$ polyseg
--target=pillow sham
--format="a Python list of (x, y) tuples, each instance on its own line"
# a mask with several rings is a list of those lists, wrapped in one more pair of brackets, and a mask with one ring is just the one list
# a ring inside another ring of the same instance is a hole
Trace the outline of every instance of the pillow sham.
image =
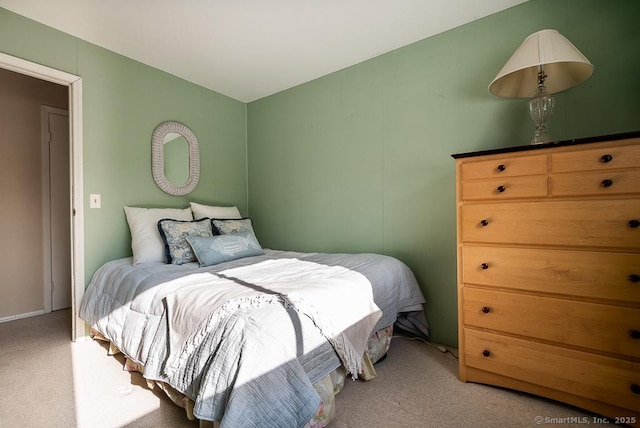
[(192, 211), (194, 219), (209, 218), (234, 219), (238, 219), (242, 217), (237, 207), (233, 206), (227, 207), (211, 206), (200, 204), (194, 202), (190, 202), (190, 207)]
[(190, 208), (183, 209), (169, 208), (144, 208), (125, 206), (124, 210), (131, 234), (131, 244), (133, 255), (133, 264), (152, 262), (166, 262), (164, 248), (164, 244), (157, 228), (157, 222), (162, 219), (169, 218), (180, 220), (193, 220), (193, 216)]
[(210, 266), (224, 262), (252, 256), (256, 256), (265, 254), (253, 232), (247, 231), (234, 234), (220, 235), (209, 237), (187, 236), (186, 239), (191, 246), (201, 267)]
[(200, 220), (187, 221), (168, 219), (159, 220), (157, 224), (158, 230), (163, 241), (167, 263), (172, 264), (180, 265), (185, 263), (197, 261), (192, 248), (185, 238), (188, 236), (213, 237), (212, 225), (209, 219), (204, 218)]
[(221, 235), (237, 233), (244, 232), (253, 232), (252, 222), (250, 218), (230, 219), (222, 219), (212, 218), (211, 222), (213, 226), (215, 236), (216, 235)]

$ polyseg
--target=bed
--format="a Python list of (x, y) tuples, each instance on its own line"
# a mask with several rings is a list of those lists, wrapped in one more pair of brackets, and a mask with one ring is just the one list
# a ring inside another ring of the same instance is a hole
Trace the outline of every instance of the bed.
[[(126, 354), (128, 367), (140, 371), (151, 385), (160, 386), (174, 401), (187, 409), (188, 415), (204, 424), (226, 427), (324, 427), (333, 417), (333, 397), (340, 389), (345, 377), (369, 379), (375, 377), (374, 363), (383, 357), (388, 347), (394, 326), (425, 338), (429, 331), (423, 311), (424, 298), (411, 270), (397, 258), (376, 254), (327, 254), (261, 249), (246, 218), (215, 224), (211, 219), (220, 216), (220, 212), (192, 213), (199, 220), (178, 219), (178, 212), (155, 212), (144, 222), (150, 235), (149, 223), (155, 223), (164, 249), (163, 259), (142, 257), (136, 222), (126, 209), (135, 256), (107, 262), (95, 272), (81, 303), (79, 314), (90, 326), (95, 337), (109, 342), (113, 349)], [(235, 257), (221, 257), (218, 250), (212, 255), (197, 247), (203, 242), (212, 247), (214, 243), (235, 251)], [(210, 237), (205, 226), (213, 223)], [(171, 224), (163, 232), (162, 221)], [(205, 228), (199, 238), (197, 228)]]

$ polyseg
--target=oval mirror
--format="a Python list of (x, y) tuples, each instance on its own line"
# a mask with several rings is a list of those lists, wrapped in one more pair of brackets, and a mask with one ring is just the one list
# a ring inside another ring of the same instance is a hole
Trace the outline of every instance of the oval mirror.
[(154, 129), (152, 137), (152, 172), (154, 180), (160, 189), (171, 195), (186, 195), (194, 190), (199, 180), (199, 149), (197, 140), (194, 133), (182, 123), (173, 121), (168, 121), (160, 124)]
[(188, 181), (189, 175), (189, 147), (187, 141), (181, 134), (171, 132), (166, 134), (163, 141), (164, 175), (169, 182), (175, 186), (182, 186)]

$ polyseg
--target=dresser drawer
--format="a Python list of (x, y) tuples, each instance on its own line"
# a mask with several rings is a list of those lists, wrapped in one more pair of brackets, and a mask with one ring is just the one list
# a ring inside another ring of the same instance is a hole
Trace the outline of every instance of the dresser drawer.
[(640, 396), (632, 392), (631, 385), (640, 385), (640, 363), (617, 359), (554, 346), (470, 329), (464, 329), (465, 342), (464, 361), (467, 366), (553, 389), (563, 391), (635, 411), (640, 411)]
[(578, 251), (549, 250), (545, 249), (491, 247), (467, 245), (462, 250), (462, 281), (466, 284), (472, 284), (557, 294), (595, 299), (603, 299), (640, 304), (640, 254)]
[(536, 155), (532, 156), (506, 157), (503, 158), (499, 157), (490, 160), (476, 161), (467, 161), (461, 164), (461, 176), (462, 180), (467, 180), (491, 178), (546, 174), (548, 173), (548, 159), (547, 155)]
[(635, 170), (619, 170), (567, 173), (552, 174), (550, 184), (551, 196), (569, 196), (592, 195), (597, 196), (618, 195), (640, 193), (640, 169)]
[(495, 291), (465, 286), (463, 290), (464, 301), (463, 308), (465, 325), (494, 330), (610, 353), (636, 358), (640, 358), (640, 309), (567, 300), (556, 298)]
[[(623, 168), (633, 168), (640, 167), (640, 144), (626, 146), (624, 145), (585, 150), (576, 150), (558, 153), (552, 153), (550, 162), (552, 173), (565, 172), (604, 170)], [(640, 138), (631, 140), (640, 143)]]
[(463, 243), (493, 243), (600, 247), (611, 247), (640, 249), (640, 199), (630, 200), (564, 201), (493, 203), (475, 203), (463, 204), (460, 209), (460, 217), (462, 225), (461, 239)]
[(548, 179), (547, 175), (536, 175), (534, 176), (508, 177), (494, 179), (471, 181), (465, 181), (462, 185), (462, 200), (491, 199), (504, 199), (530, 197), (546, 197), (548, 193)]

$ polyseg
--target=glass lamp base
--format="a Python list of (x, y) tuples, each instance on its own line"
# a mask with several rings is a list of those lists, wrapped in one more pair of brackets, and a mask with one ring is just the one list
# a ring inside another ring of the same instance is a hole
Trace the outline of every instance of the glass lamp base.
[(538, 87), (534, 96), (529, 102), (529, 113), (536, 126), (531, 144), (538, 144), (547, 143), (553, 141), (550, 135), (547, 131), (547, 123), (553, 112), (554, 104), (554, 98), (547, 93), (543, 83), (538, 86)]
[(531, 145), (548, 143), (554, 141), (554, 140), (551, 136), (547, 131), (546, 128), (536, 128), (535, 132), (534, 130), (534, 135), (530, 143)]

